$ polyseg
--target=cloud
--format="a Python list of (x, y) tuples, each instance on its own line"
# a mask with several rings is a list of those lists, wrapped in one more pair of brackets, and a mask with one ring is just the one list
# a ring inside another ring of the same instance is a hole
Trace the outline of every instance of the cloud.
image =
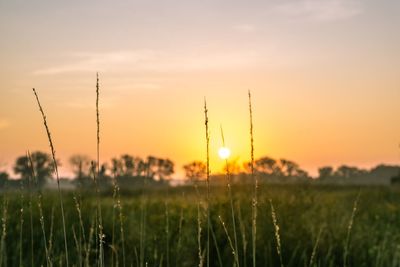
[(100, 53), (92, 53), (88, 52), (72, 53), (69, 57), (73, 62), (57, 66), (37, 70), (32, 74), (39, 75), (44, 75), (57, 74), (71, 72), (85, 72), (106, 71), (111, 70), (117, 68), (126, 67), (127, 64), (134, 65), (139, 65), (143, 62), (148, 62), (153, 60), (158, 57), (155, 52), (151, 50), (138, 50), (136, 51), (119, 51)]
[(351, 18), (358, 15), (363, 12), (363, 9), (360, 2), (356, 0), (301, 0), (297, 1), (288, 2), (275, 6), (274, 10), (280, 14), (287, 16), (293, 19), (311, 21), (335, 21), (347, 19)]
[[(134, 50), (132, 51), (119, 51), (99, 53), (78, 53), (72, 54), (69, 58), (70, 63), (68, 63), (37, 70), (32, 73), (35, 75), (50, 75), (77, 72), (94, 72), (98, 71), (105, 72), (119, 72), (146, 71), (169, 72), (209, 70), (219, 70), (236, 69), (254, 65), (260, 59), (254, 51), (225, 51), (211, 52), (207, 51), (177, 52), (167, 52), (151, 50)], [(247, 26), (247, 30), (251, 29)]]
[(250, 24), (238, 24), (233, 27), (234, 30), (245, 33), (249, 33), (254, 32), (256, 31), (256, 27), (254, 25)]
[(3, 129), (8, 128), (10, 124), (8, 120), (4, 119), (0, 119), (0, 129)]

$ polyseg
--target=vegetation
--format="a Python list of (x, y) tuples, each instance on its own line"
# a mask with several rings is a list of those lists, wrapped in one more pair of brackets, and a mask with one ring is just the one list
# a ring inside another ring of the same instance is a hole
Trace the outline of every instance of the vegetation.
[[(348, 238), (348, 227), (353, 215), (353, 207), (360, 188), (353, 187), (279, 185), (258, 188), (258, 215), (256, 247), (257, 266), (280, 266), (280, 257), (277, 252), (276, 233), (274, 229), (279, 228), (280, 248), (283, 266), (308, 266), (314, 252), (313, 266), (343, 266), (345, 253), (347, 248), (347, 266), (398, 266), (400, 262), (400, 232), (398, 228), (400, 217), (400, 190), (396, 188), (382, 187), (368, 187), (362, 188), (357, 210), (354, 215), (352, 228)], [(197, 191), (194, 187), (186, 187), (155, 190), (125, 192), (121, 197), (123, 208), (123, 218), (113, 216), (114, 202), (111, 192), (101, 192), (101, 204), (103, 213), (105, 266), (134, 266), (138, 266), (140, 249), (144, 250), (144, 261), (150, 266), (167, 266), (167, 258), (170, 266), (198, 266), (198, 246), (197, 242), (198, 220), (197, 208), (200, 203), (201, 248), (203, 252), (206, 244), (206, 187), (200, 186)], [(23, 213), (22, 244), (18, 238), (21, 228), (20, 217), (12, 215), (21, 209), (20, 194), (3, 194), (3, 208), (8, 210), (3, 219), (6, 223), (6, 233), (3, 251), (3, 266), (29, 266), (31, 259), (31, 233), (33, 236), (34, 266), (47, 265), (45, 246), (41, 224), (37, 193), (33, 193), (33, 231), (29, 231), (29, 213)], [(96, 195), (85, 190), (63, 195), (66, 220), (66, 226), (71, 266), (97, 265), (99, 249), (96, 245), (96, 229), (94, 225), (96, 213)], [(219, 220), (218, 215), (223, 219), (229, 235), (233, 238), (233, 227), (229, 219), (231, 215), (229, 197), (226, 187), (211, 187), (210, 197), (211, 217), (210, 266), (220, 266), (217, 254), (221, 257), (222, 266), (233, 266), (235, 258), (232, 254), (226, 234)], [(252, 211), (250, 198), (252, 190), (250, 186), (232, 187), (234, 204), (238, 222), (238, 257), (241, 266), (248, 266), (252, 261), (251, 243)], [(52, 265), (58, 266), (60, 261), (65, 259), (61, 217), (53, 211), (58, 208), (56, 193), (43, 191), (42, 202), (44, 228), (47, 239), (48, 254)], [(141, 210), (143, 203), (142, 193), (147, 195), (144, 230), (146, 234), (140, 243)], [(119, 228), (123, 222), (126, 255), (124, 262), (122, 255), (122, 237)], [(29, 210), (29, 203), (24, 201), (23, 206), (24, 210)], [(79, 212), (73, 198), (75, 194), (78, 200)], [(271, 213), (271, 206), (275, 209), (274, 221)], [(21, 250), (23, 254), (21, 265), (19, 254)], [(28, 191), (23, 191), (24, 196), (28, 195)], [(167, 221), (169, 234), (166, 233)]]
[[(70, 158), (70, 164), (76, 176), (74, 182), (77, 186), (72, 191), (62, 191), (54, 147), (47, 121), (36, 91), (34, 92), (43, 120), (50, 147), (51, 155), (39, 151), (17, 158), (13, 171), (20, 176), (20, 180), (11, 180), (6, 172), (0, 172), (0, 183), (3, 189), (13, 187), (15, 190), (2, 190), (2, 225), (0, 243), (0, 266), (136, 266), (140, 267), (155, 266), (254, 266), (400, 266), (400, 233), (396, 224), (400, 218), (400, 189), (396, 187), (357, 187), (348, 185), (355, 180), (360, 184), (385, 176), (387, 180), (396, 183), (400, 167), (379, 165), (369, 171), (343, 165), (335, 169), (328, 166), (319, 169), (319, 179), (313, 179), (293, 161), (268, 157), (254, 158), (254, 140), (251, 99), (249, 91), (250, 136), (250, 161), (242, 166), (226, 159), (225, 174), (210, 175), (208, 113), (206, 102), (204, 106), (206, 146), (207, 150), (206, 161), (194, 161), (185, 165), (186, 176), (192, 182), (180, 187), (170, 187), (168, 179), (174, 172), (174, 163), (170, 160), (150, 156), (145, 159), (126, 154), (111, 160), (111, 164), (99, 163), (100, 143), (99, 81), (97, 76), (96, 93), (97, 150), (96, 161), (84, 155), (75, 155)], [(44, 187), (53, 174), (57, 177), (57, 193)], [(221, 126), (223, 144), (224, 138)]]

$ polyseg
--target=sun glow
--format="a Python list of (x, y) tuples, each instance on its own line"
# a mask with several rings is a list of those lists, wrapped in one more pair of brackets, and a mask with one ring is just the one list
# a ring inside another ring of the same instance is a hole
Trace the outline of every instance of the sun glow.
[(218, 152), (220, 158), (223, 159), (228, 159), (230, 157), (231, 153), (230, 149), (225, 147), (221, 147)]

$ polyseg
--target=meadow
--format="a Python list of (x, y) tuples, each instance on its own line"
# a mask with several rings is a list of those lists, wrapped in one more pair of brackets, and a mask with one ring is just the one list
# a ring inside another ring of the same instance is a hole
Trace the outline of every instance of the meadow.
[[(259, 187), (256, 247), (256, 266), (400, 266), (400, 233), (398, 225), (400, 218), (400, 189), (393, 187), (363, 187), (303, 185), (269, 185)], [(100, 266), (99, 240), (103, 240), (104, 253), (102, 265), (108, 266), (206, 266), (207, 231), (206, 186), (151, 189), (137, 191), (117, 190), (118, 197), (111, 191), (100, 192), (98, 196), (90, 191), (63, 192), (66, 229), (70, 266)], [(61, 218), (57, 194), (53, 192), (23, 191), (2, 193), (3, 205), (1, 247), (1, 266), (65, 266), (65, 252)], [(230, 198), (226, 187), (210, 187), (210, 266), (252, 266), (252, 244), (251, 239), (252, 217), (251, 186), (232, 186), (232, 199), (236, 217), (237, 253), (233, 254), (235, 235), (231, 219)], [(99, 229), (96, 225), (98, 204), (101, 208), (104, 238), (99, 238)]]
[[(190, 186), (171, 187), (166, 183), (161, 186), (151, 186), (149, 166), (141, 187), (120, 188), (115, 175), (112, 186), (107, 188), (101, 187), (100, 146), (99, 81), (97, 77), (96, 92), (97, 160), (91, 162), (91, 186), (68, 191), (61, 190), (56, 155), (46, 117), (35, 89), (33, 89), (48, 138), (58, 191), (42, 191), (40, 186), (34, 187), (32, 182), (38, 183), (38, 172), (29, 151), (25, 160), (27, 175), (19, 191), (2, 191), (2, 229), (0, 245), (0, 266), (136, 266), (140, 267), (155, 266), (233, 266), (237, 267), (276, 266), (400, 266), (400, 234), (398, 223), (400, 216), (400, 189), (396, 186), (376, 187), (343, 185), (337, 186), (302, 182), (278, 185), (259, 183), (254, 157), (252, 103), (249, 91), (250, 158), (248, 180), (245, 184), (235, 184), (226, 156), (226, 184), (213, 185), (210, 175), (208, 113), (206, 101), (204, 105), (205, 139), (207, 154), (203, 180)], [(221, 128), (222, 141), (224, 146), (224, 136)]]

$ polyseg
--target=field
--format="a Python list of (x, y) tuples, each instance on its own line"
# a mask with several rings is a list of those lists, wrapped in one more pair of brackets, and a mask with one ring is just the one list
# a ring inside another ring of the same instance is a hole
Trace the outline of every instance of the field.
[[(398, 224), (400, 220), (400, 189), (384, 187), (343, 187), (299, 185), (272, 185), (259, 187), (256, 252), (256, 266), (400, 266), (400, 230)], [(104, 235), (104, 266), (192, 266), (207, 265), (207, 237), (206, 187), (179, 187), (127, 192), (122, 189), (119, 195), (113, 197), (112, 192), (101, 192), (99, 196), (89, 192), (67, 192), (63, 194), (70, 266), (97, 266), (99, 261), (99, 230), (96, 223), (98, 204), (101, 209)], [(3, 193), (1, 253), (1, 266), (65, 266), (65, 255), (61, 216), (57, 194), (53, 192), (25, 192)], [(231, 217), (230, 201), (226, 187), (211, 187), (210, 202), (210, 266), (235, 266), (235, 257), (232, 250), (235, 246), (234, 233)], [(251, 234), (252, 223), (251, 188), (244, 186), (232, 187), (234, 210), (236, 215), (237, 253), (240, 266), (253, 266)], [(221, 221), (226, 225), (226, 233)], [(42, 221), (40, 214), (41, 209), (43, 213)], [(274, 226), (273, 216), (277, 219)]]

